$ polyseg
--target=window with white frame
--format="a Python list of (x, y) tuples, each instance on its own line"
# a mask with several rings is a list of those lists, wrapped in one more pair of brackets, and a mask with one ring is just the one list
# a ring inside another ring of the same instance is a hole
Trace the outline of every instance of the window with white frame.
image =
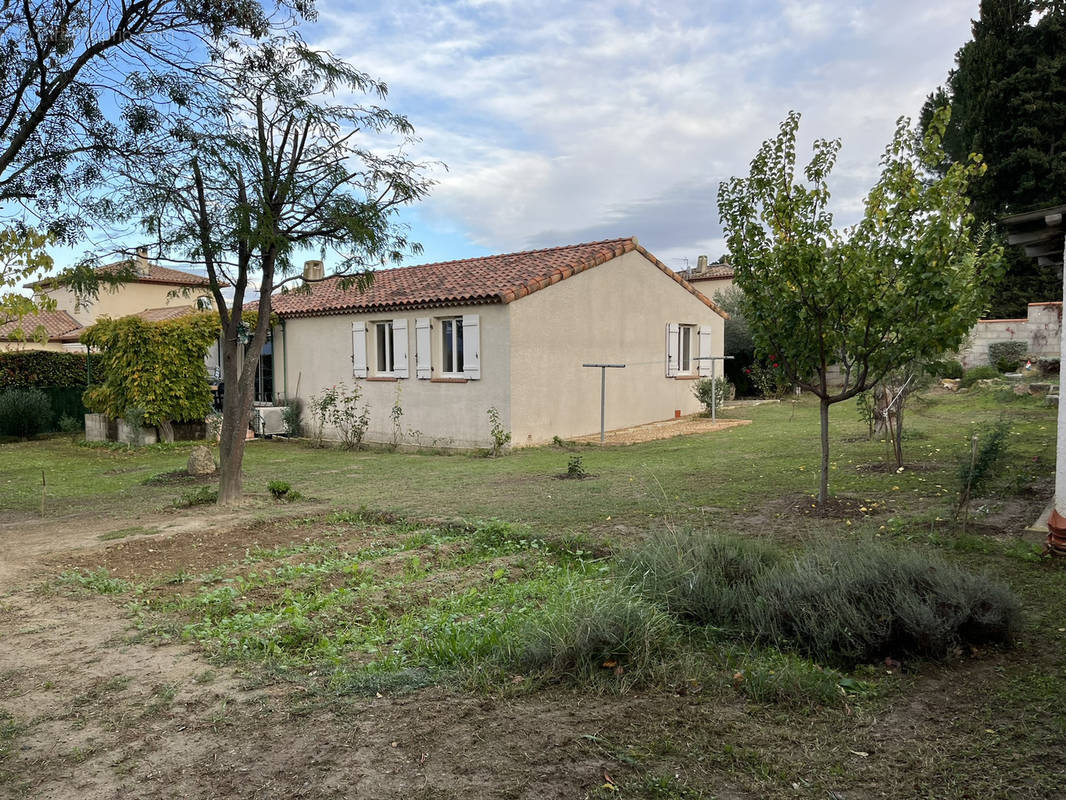
[(679, 325), (679, 332), (678, 353), (679, 351), (678, 370), (679, 374), (688, 375), (694, 372), (693, 366), (694, 366), (693, 340), (695, 335), (695, 326), (691, 325)]
[(376, 355), (375, 370), (375, 375), (391, 375), (395, 370), (395, 356), (393, 330), (393, 320), (374, 322), (375, 350)]
[(443, 375), (461, 376), (464, 372), (464, 335), (463, 320), (460, 316), (455, 318), (445, 318), (441, 320), (441, 370)]
[(706, 374), (705, 369), (709, 367), (710, 361), (706, 358), (711, 355), (711, 330), (691, 324), (668, 323), (666, 330), (666, 377), (688, 377)]

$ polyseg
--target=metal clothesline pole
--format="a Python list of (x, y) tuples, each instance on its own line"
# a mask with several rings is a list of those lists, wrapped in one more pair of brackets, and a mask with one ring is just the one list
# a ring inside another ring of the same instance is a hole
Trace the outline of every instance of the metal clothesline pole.
[(626, 364), (590, 363), (584, 363), (581, 367), (588, 368), (601, 368), (601, 421), (600, 442), (605, 443), (605, 376), (607, 368), (625, 368)]
[(692, 359), (696, 361), (710, 360), (711, 364), (712, 398), (711, 408), (712, 414), (712, 424), (717, 424), (716, 411), (718, 400), (715, 381), (716, 377), (715, 364), (716, 360), (733, 360), (735, 356), (699, 356)]

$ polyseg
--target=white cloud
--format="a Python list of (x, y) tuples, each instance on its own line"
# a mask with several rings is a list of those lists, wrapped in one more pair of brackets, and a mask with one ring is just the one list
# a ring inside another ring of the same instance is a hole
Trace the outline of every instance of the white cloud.
[(863, 190), (875, 176), (878, 157), (900, 114), (916, 115), (925, 95), (944, 79), (956, 49), (967, 39), (974, 1), (953, 0), (929, 6), (918, 0), (854, 3), (783, 1), (751, 4), (620, 0), (590, 4), (477, 0), (348, 6), (341, 0), (320, 0), (322, 23), (310, 35), (390, 86), (390, 106), (410, 117), (424, 141), (417, 155), (449, 164), (420, 216), (445, 229), (463, 231), (473, 243), (496, 251), (610, 235), (634, 234), (662, 258), (694, 257), (701, 248), (721, 248), (714, 194), (719, 179), (746, 172), (750, 158), (791, 107), (804, 112), (803, 139), (839, 135), (845, 143), (837, 173), (838, 209), (847, 216), (856, 214)]

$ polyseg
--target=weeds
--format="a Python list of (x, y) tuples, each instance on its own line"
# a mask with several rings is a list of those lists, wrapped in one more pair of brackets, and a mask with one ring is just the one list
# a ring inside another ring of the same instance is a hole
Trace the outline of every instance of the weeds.
[(202, 486), (197, 489), (183, 493), (178, 499), (174, 501), (174, 506), (178, 508), (187, 508), (202, 505), (207, 505), (216, 503), (218, 499), (218, 490), (209, 486)]
[(499, 410), (494, 407), (490, 407), (487, 412), (490, 424), (490, 434), (493, 442), (491, 450), (491, 457), (497, 457), (502, 453), (503, 449), (511, 440), (511, 433), (504, 428), (501, 421)]

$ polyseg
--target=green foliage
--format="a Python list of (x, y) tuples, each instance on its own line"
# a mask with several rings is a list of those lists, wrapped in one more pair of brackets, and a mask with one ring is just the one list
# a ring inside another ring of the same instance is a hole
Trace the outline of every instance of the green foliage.
[(286, 426), (286, 434), (291, 437), (298, 437), (302, 435), (303, 429), (302, 417), (304, 404), (302, 398), (288, 398), (283, 403), (282, 418)]
[(1001, 374), (997, 368), (991, 365), (982, 365), (965, 370), (960, 383), (960, 388), (972, 388), (977, 381), (991, 379), (999, 378)]
[[(20, 320), (40, 310), (50, 310), (55, 301), (35, 301), (12, 290), (17, 290), (22, 283), (32, 278), (40, 279), (53, 268), (53, 261), (45, 248), (55, 243), (54, 237), (48, 233), (42, 233), (23, 224), (17, 224), (13, 226), (0, 228), (0, 325), (11, 321)], [(32, 320), (25, 323), (26, 335), (18, 338), (35, 339)], [(0, 169), (0, 199), (3, 198), (3, 171)], [(0, 64), (4, 60), (0, 55)]]
[[(901, 118), (883, 157), (881, 176), (866, 198), (864, 218), (843, 232), (833, 227), (828, 180), (840, 147), (839, 140), (817, 140), (804, 174), (807, 183), (796, 182), (796, 140), (800, 116), (793, 111), (781, 124), (779, 136), (764, 143), (753, 160), (748, 178), (734, 178), (720, 184), (718, 203), (735, 271), (734, 280), (744, 293), (745, 313), (758, 353), (778, 360), (790, 378), (819, 397), (823, 404), (823, 453), (820, 503), (828, 496), (828, 405), (849, 399), (905, 363), (957, 349), (985, 307), (999, 259), (998, 248), (982, 246), (973, 234), (966, 192), (969, 181), (984, 170), (979, 155), (930, 179), (929, 170), (942, 161), (941, 140), (950, 114), (942, 110), (931, 121), (924, 136), (911, 130), (909, 120)], [(839, 367), (844, 380), (838, 386), (826, 376), (831, 366)]]
[(959, 501), (956, 510), (956, 515), (961, 511), (971, 497), (979, 495), (986, 490), (989, 482), (1002, 462), (1007, 452), (1010, 425), (1008, 419), (1002, 418), (995, 423), (973, 432), (970, 439), (970, 447), (960, 459), (957, 472)]
[(491, 453), (493, 457), (499, 456), (503, 449), (511, 440), (511, 433), (505, 430), (501, 422), (499, 410), (494, 407), (490, 407), (487, 412), (490, 424), (490, 432), (493, 442)]
[(712, 408), (717, 409), (721, 407), (722, 402), (728, 399), (730, 383), (725, 377), (707, 378), (698, 379), (693, 385), (692, 392), (703, 406), (708, 414), (712, 412)]
[(27, 439), (52, 428), (53, 412), (48, 396), (40, 389), (8, 389), (0, 391), (0, 434)]
[(1023, 341), (1012, 340), (1012, 341), (993, 342), (988, 345), (989, 362), (1000, 372), (1004, 373), (1016, 371), (1022, 364), (1027, 350), (1027, 343)]
[(801, 654), (819, 661), (847, 665), (869, 662), (887, 656), (947, 657), (959, 645), (1010, 644), (1019, 624), (1020, 608), (1017, 599), (1006, 589), (982, 576), (974, 575), (923, 554), (901, 551), (868, 543), (821, 545), (789, 560), (765, 548), (745, 541), (695, 533), (667, 533), (652, 538), (643, 549), (629, 556), (623, 579), (644, 597), (684, 620), (721, 629), (729, 636), (744, 638)]
[(928, 375), (935, 378), (960, 379), (964, 377), (965, 369), (958, 360), (950, 359), (934, 360), (925, 363), (924, 368)]
[(786, 396), (791, 391), (793, 384), (786, 371), (774, 356), (767, 359), (755, 359), (746, 370), (746, 374), (757, 393), (762, 397), (774, 399), (780, 399)]
[[(989, 170), (974, 180), (970, 191), (977, 220), (994, 224), (1000, 216), (1066, 203), (1066, 163), (1061, 155), (1066, 149), (1066, 116), (1062, 112), (1066, 80), (1066, 9), (1061, 4), (1026, 0), (984, 0), (972, 29), (974, 37), (959, 50), (945, 85), (930, 94), (922, 113), (922, 125), (928, 125), (936, 108), (951, 104), (952, 117), (944, 137), (945, 156), (940, 165), (941, 172), (968, 161), (975, 151), (983, 154)], [(1018, 248), (1011, 248), (1006, 278), (996, 288), (989, 314), (996, 318), (1025, 317), (1028, 302), (1061, 298), (1061, 268), (1037, 264)]]
[(589, 476), (584, 468), (582, 462), (582, 457), (579, 455), (572, 455), (569, 459), (565, 477), (572, 479), (582, 479)]
[(59, 431), (67, 434), (74, 435), (84, 430), (84, 425), (82, 420), (66, 415), (62, 415), (59, 419), (57, 424)]
[(207, 486), (203, 486), (182, 494), (174, 503), (175, 507), (180, 508), (185, 508), (216, 503), (218, 498), (218, 489)]
[(275, 480), (269, 482), (267, 487), (269, 492), (274, 499), (280, 501), (293, 502), (304, 498), (300, 492), (293, 490), (289, 483), (284, 481)]
[(714, 299), (729, 315), (724, 324), (724, 355), (733, 357), (723, 362), (725, 377), (736, 387), (738, 396), (751, 395), (750, 367), (754, 361), (754, 344), (744, 310), (744, 294), (737, 286), (729, 286), (724, 290), (716, 293)]
[(72, 353), (38, 350), (0, 352), (0, 388), (62, 388), (87, 385), (87, 360), (93, 381), (98, 381), (102, 358), (96, 354)]
[(628, 688), (645, 680), (665, 658), (675, 650), (678, 639), (675, 626), (666, 614), (634, 593), (622, 587), (589, 588), (577, 586), (555, 598), (506, 645), (502, 658), (512, 669), (539, 671), (554, 676), (567, 676), (580, 682)]
[(219, 322), (214, 314), (204, 313), (162, 322), (147, 322), (133, 315), (113, 321), (105, 318), (88, 329), (82, 336), (82, 342), (102, 352), (103, 382), (88, 389), (85, 395), (86, 407), (114, 418), (122, 418), (128, 408), (143, 408), (145, 424), (156, 425), (171, 421), (191, 421), (203, 419), (211, 407), (211, 396), (204, 364), (205, 354), (218, 336)]
[(314, 426), (314, 438), (316, 446), (320, 447), (324, 446), (324, 433), (327, 426), (331, 427), (340, 434), (343, 447), (348, 450), (360, 448), (370, 421), (369, 405), (365, 403), (360, 411), (357, 406), (361, 393), (360, 389), (356, 384), (350, 388), (334, 385), (323, 392), (321, 396), (313, 395), (308, 402)]

